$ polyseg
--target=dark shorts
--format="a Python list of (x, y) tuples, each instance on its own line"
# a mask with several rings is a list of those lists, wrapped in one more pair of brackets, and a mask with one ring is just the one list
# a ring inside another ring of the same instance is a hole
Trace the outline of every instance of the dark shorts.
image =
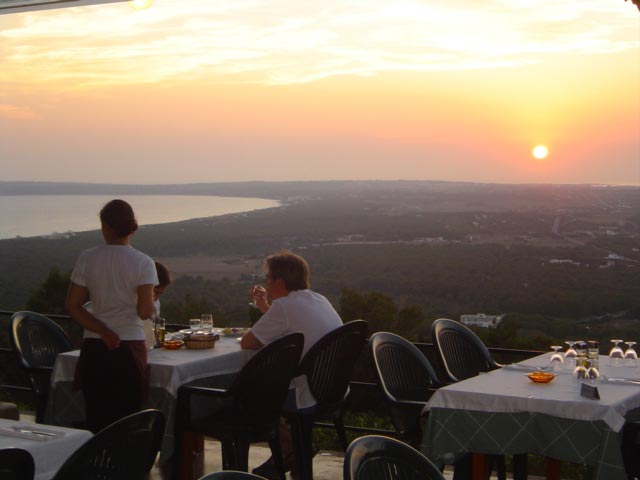
[(147, 362), (147, 351), (144, 341), (122, 341), (117, 349), (109, 350), (101, 339), (85, 339), (82, 344), (79, 360), (77, 364), (74, 387), (82, 390), (85, 401), (87, 428), (95, 432), (126, 416), (141, 410), (144, 401), (148, 397), (149, 379), (149, 374)]

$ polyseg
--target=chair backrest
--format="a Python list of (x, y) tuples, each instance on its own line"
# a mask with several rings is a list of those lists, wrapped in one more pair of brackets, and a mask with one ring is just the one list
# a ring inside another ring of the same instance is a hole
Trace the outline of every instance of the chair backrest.
[(367, 322), (360, 320), (354, 320), (334, 329), (319, 340), (311, 347), (303, 358), (295, 376), (305, 375), (311, 392), (317, 403), (317, 414), (334, 410), (344, 399), (349, 383), (354, 365), (366, 341), (368, 326)]
[(358, 438), (352, 442), (346, 452), (344, 464), (344, 480), (441, 480), (445, 478), (439, 470), (429, 459), (407, 444), (388, 437), (372, 435)]
[(153, 465), (161, 445), (165, 422), (162, 412), (150, 409), (135, 413), (113, 423), (97, 433), (84, 444), (66, 461), (55, 476), (53, 480), (88, 480), (92, 479), (111, 480), (143, 480)]
[(426, 404), (431, 390), (439, 387), (440, 383), (432, 366), (423, 353), (411, 343), (399, 335), (387, 332), (376, 332), (370, 339), (369, 344), (378, 376), (379, 383), (391, 408), (391, 418), (397, 434), (404, 439), (413, 443), (418, 441), (421, 432), (419, 419), (423, 408)]
[(57, 354), (74, 349), (72, 343), (68, 335), (57, 323), (46, 317), (35, 312), (21, 311), (13, 314), (11, 321), (11, 333), (10, 340), (19, 365), (26, 372), (36, 397), (36, 422), (43, 422), (44, 407), (50, 388), (50, 378)]
[(35, 468), (33, 459), (30, 453), (25, 450), (17, 448), (8, 448), (0, 450), (0, 480), (32, 480), (34, 477)]
[(293, 377), (299, 363), (304, 343), (304, 334), (297, 332), (279, 338), (261, 348), (242, 369), (235, 378), (228, 391), (234, 402), (235, 406), (245, 412), (250, 423), (256, 424), (270, 424), (275, 422), (279, 416), (288, 392), (290, 382)]
[(251, 473), (241, 471), (227, 470), (210, 473), (198, 479), (199, 480), (266, 480), (265, 478)]
[(370, 347), (375, 366), (378, 374), (378, 378), (386, 396), (391, 400), (405, 400), (422, 402), (426, 403), (428, 398), (429, 390), (439, 387), (440, 382), (432, 366), (423, 353), (410, 342), (398, 335), (388, 332), (377, 332), (370, 338)]
[(451, 381), (455, 382), (476, 376), (481, 372), (494, 370), (500, 367), (493, 359), (488, 349), (476, 334), (466, 326), (454, 320), (442, 318), (433, 322), (431, 332), (432, 340), (436, 345), (440, 354), (445, 370)]

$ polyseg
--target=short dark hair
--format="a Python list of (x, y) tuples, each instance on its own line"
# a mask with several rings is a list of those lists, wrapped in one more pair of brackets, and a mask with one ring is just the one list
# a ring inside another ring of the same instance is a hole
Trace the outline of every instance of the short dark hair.
[(310, 287), (309, 278), (309, 267), (307, 262), (302, 257), (287, 250), (283, 250), (275, 254), (268, 256), (265, 261), (265, 266), (272, 279), (282, 278), (287, 290), (291, 291), (308, 289)]
[(136, 231), (138, 227), (137, 219), (131, 206), (126, 201), (118, 199), (114, 199), (105, 204), (100, 213), (100, 220), (114, 230), (115, 234), (121, 238), (125, 237)]
[(172, 277), (170, 272), (165, 265), (159, 262), (155, 261), (155, 265), (159, 283), (158, 286), (163, 287), (170, 285), (172, 282)]

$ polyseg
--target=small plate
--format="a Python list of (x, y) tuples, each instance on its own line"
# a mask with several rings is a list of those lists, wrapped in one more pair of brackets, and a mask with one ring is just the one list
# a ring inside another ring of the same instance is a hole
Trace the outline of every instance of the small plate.
[(537, 371), (536, 372), (532, 372), (526, 375), (532, 382), (537, 383), (548, 383), (552, 381), (556, 376), (554, 373)]
[(184, 345), (184, 341), (180, 340), (170, 340), (163, 342), (162, 346), (164, 349), (171, 350), (175, 350), (179, 349)]
[(246, 328), (230, 327), (221, 329), (220, 334), (229, 337), (238, 337), (243, 335), (249, 331), (250, 329)]

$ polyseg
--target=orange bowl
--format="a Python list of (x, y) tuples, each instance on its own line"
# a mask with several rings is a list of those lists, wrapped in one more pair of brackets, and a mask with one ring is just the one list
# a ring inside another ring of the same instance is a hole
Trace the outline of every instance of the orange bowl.
[(542, 372), (536, 371), (538, 372), (532, 372), (527, 375), (530, 380), (536, 383), (548, 383), (554, 379), (556, 375), (554, 373), (546, 372)]
[(169, 340), (164, 342), (163, 341), (162, 347), (169, 350), (175, 350), (179, 349), (184, 345), (184, 341), (180, 340)]

